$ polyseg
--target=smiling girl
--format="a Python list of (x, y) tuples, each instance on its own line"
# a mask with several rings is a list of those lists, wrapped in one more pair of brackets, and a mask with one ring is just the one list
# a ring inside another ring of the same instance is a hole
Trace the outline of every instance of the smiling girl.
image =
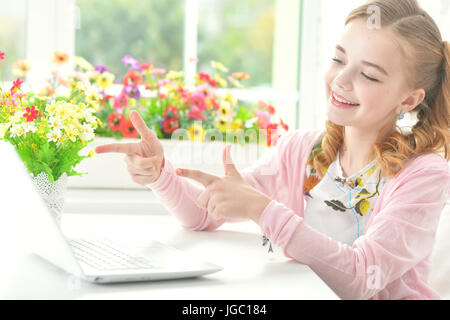
[[(415, 0), (382, 0), (369, 2), (352, 11), (346, 21), (346, 26), (324, 78), (327, 97), (327, 118), (325, 130), (294, 131), (282, 136), (274, 148), (250, 168), (239, 173), (231, 160), (229, 147), (223, 150), (225, 177), (217, 177), (197, 170), (175, 169), (164, 156), (162, 145), (135, 111), (130, 116), (143, 141), (135, 144), (114, 144), (97, 147), (96, 152), (123, 152), (133, 181), (152, 189), (155, 194), (188, 230), (214, 230), (226, 222), (236, 222), (250, 219), (259, 225), (264, 236), (283, 250), (286, 256), (307, 265), (343, 299), (438, 299), (439, 295), (426, 283), (431, 267), (430, 258), (441, 213), (450, 194), (449, 150), (450, 142), (450, 49), (432, 18), (420, 8)], [(397, 120), (409, 111), (416, 114), (418, 121), (407, 133), (397, 125)], [(371, 18), (370, 8), (378, 8), (380, 26), (374, 27), (368, 22)], [(189, 178), (200, 182), (204, 189), (192, 184)]]

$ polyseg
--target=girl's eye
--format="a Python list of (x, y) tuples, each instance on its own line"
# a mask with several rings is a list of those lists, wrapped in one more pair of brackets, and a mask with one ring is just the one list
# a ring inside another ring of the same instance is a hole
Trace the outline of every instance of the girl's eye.
[(341, 63), (343, 62), (335, 58), (331, 59), (339, 64), (343, 64)]
[(374, 82), (378, 82), (378, 80), (370, 77), (366, 75), (363, 73), (362, 74), (363, 76), (369, 80)]
[[(370, 77), (363, 73), (361, 74), (367, 79), (374, 82), (379, 82), (378, 80)], [(334, 58), (332, 60), (339, 64), (342, 64), (342, 61), (338, 59)]]

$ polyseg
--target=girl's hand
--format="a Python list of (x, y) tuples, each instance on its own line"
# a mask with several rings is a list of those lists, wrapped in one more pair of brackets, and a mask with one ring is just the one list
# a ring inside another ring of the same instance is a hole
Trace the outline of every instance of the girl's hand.
[(130, 114), (131, 121), (141, 137), (141, 141), (137, 143), (115, 143), (98, 146), (95, 148), (95, 152), (99, 154), (104, 153), (122, 153), (126, 154), (124, 159), (128, 167), (129, 172), (133, 181), (143, 186), (155, 182), (159, 177), (164, 166), (164, 156), (163, 147), (154, 131), (150, 130), (140, 116), (138, 112), (133, 110)]
[(252, 220), (259, 224), (259, 219), (261, 214), (265, 208), (272, 200), (264, 194), (250, 186), (242, 177), (231, 160), (230, 149), (231, 145), (228, 145), (223, 152), (223, 162), (226, 175), (222, 178), (197, 170), (183, 169), (177, 169), (176, 173), (180, 176), (192, 179), (199, 182), (205, 186), (205, 190), (201, 193), (196, 202), (199, 207), (207, 209), (208, 213), (217, 220), (221, 218), (247, 218)]

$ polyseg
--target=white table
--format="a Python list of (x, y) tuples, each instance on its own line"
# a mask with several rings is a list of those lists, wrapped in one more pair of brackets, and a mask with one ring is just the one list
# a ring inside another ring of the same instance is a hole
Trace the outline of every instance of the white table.
[(3, 261), (0, 268), (0, 298), (5, 299), (176, 299), (214, 299), (284, 299), (288, 300), (305, 299), (338, 299), (337, 295), (308, 267), (286, 258), (279, 247), (274, 246), (274, 254), (267, 254), (267, 247), (262, 247), (259, 227), (253, 222), (229, 223), (212, 232), (195, 232), (182, 229), (177, 220), (166, 212), (162, 211), (151, 214), (89, 214), (65, 213), (62, 222), (62, 230), (69, 237), (95, 236), (105, 237), (135, 245), (143, 245), (152, 239), (168, 244), (197, 256), (201, 259), (215, 263), (224, 267), (222, 271), (202, 277), (187, 279), (151, 282), (116, 284), (92, 284), (78, 279), (53, 266), (26, 250), (26, 245), (18, 246), (17, 250), (9, 250), (10, 254)]

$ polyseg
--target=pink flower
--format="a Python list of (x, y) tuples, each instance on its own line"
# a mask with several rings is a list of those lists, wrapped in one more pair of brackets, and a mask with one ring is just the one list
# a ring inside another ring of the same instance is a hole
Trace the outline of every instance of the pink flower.
[(128, 104), (128, 100), (125, 92), (122, 91), (120, 94), (121, 95), (116, 96), (114, 100), (114, 105), (113, 105), (115, 109), (119, 111), (123, 109)]
[(255, 113), (258, 119), (258, 125), (260, 129), (265, 129), (269, 126), (270, 122), (270, 116), (268, 113), (259, 111), (260, 110), (255, 110)]
[(197, 119), (204, 121), (206, 121), (206, 119), (204, 115), (202, 114), (203, 110), (200, 110), (194, 107), (188, 114), (189, 119), (190, 118)]
[(152, 74), (159, 76), (161, 76), (165, 74), (166, 72), (166, 70), (161, 68), (154, 68)]
[(4, 60), (5, 56), (5, 53), (4, 52), (0, 50), (0, 60)]
[(190, 112), (188, 113), (188, 117), (201, 120), (206, 121), (206, 119), (202, 113), (206, 106), (204, 97), (202, 93), (194, 93), (189, 99), (189, 104), (191, 108)]
[(194, 93), (189, 99), (189, 104), (191, 107), (191, 109), (195, 107), (196, 108), (202, 111), (206, 108), (205, 99), (203, 93), (199, 92), (196, 93)]

